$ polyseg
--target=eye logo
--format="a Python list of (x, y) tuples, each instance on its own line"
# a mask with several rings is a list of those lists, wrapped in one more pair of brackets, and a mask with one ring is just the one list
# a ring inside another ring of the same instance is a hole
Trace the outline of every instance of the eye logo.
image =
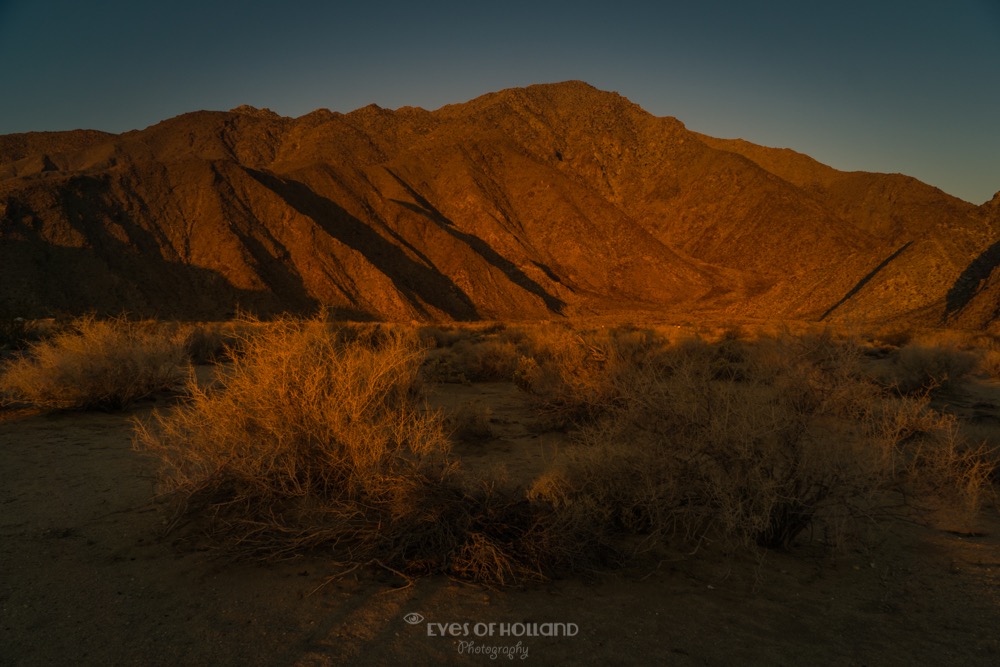
[(421, 623), (424, 619), (424, 617), (418, 613), (411, 613), (404, 616), (404, 620), (409, 624), (414, 625)]

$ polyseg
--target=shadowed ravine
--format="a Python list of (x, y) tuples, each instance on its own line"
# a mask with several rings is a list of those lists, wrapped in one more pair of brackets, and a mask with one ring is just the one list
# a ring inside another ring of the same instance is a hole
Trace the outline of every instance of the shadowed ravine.
[(460, 320), (469, 320), (479, 318), (475, 306), (464, 292), (452, 281), (431, 266), (411, 258), (397, 245), (391, 243), (331, 200), (317, 194), (305, 184), (292, 180), (286, 180), (258, 171), (250, 171), (251, 175), (280, 196), (297, 211), (312, 220), (332, 238), (359, 252), (388, 277), (411, 305), (426, 316), (423, 303), (430, 304)]
[(908, 241), (901, 247), (889, 256), (864, 277), (836, 303), (820, 316), (819, 321), (823, 321), (829, 316), (838, 308), (849, 301), (852, 297), (862, 290), (874, 277), (911, 246), (912, 241)]
[(561, 314), (566, 303), (545, 291), (539, 284), (530, 278), (513, 263), (503, 257), (477, 236), (460, 230), (455, 223), (445, 216), (397, 175), (387, 168), (386, 170), (410, 195), (415, 202), (407, 202), (399, 200), (391, 200), (402, 206), (429, 219), (450, 235), (466, 244), (491, 265), (504, 273), (511, 282), (542, 299), (549, 310), (557, 314)]
[(947, 292), (946, 301), (946, 315), (951, 316), (955, 315), (968, 305), (971, 300), (975, 297), (984, 280), (990, 277), (994, 271), (1000, 264), (1000, 241), (997, 241), (985, 250), (970, 263)]

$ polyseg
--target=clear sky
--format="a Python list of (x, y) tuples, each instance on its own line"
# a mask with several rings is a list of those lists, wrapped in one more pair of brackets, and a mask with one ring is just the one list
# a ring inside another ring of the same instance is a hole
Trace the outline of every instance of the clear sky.
[(1000, 0), (725, 0), (561, 2), (392, 0), (227, 2), (208, 0), (0, 0), (0, 133), (85, 128), (118, 132), (147, 126), (181, 113), (201, 109), (227, 109), (246, 103), (296, 117), (319, 107), (345, 112), (373, 102), (388, 108), (410, 105), (433, 109), (507, 87), (576, 79), (622, 94), (656, 115), (673, 116), (700, 133), (798, 150), (839, 169), (906, 173), (979, 205), (1000, 189)]

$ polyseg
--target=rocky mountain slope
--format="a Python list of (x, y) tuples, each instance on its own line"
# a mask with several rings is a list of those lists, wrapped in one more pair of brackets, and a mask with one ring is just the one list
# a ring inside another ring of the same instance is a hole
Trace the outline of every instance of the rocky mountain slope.
[(744, 317), (900, 319), (981, 327), (995, 321), (1000, 204), (974, 206), (906, 176), (839, 172), (798, 153), (699, 135), (674, 118), (654, 117), (622, 97), (577, 81), (502, 91), (434, 111), (406, 107), (393, 111), (369, 106), (344, 115), (321, 110), (293, 119), (245, 106), (226, 112), (192, 112), (121, 136), (87, 131), (0, 136), (0, 302), (29, 316), (90, 310), (192, 318), (222, 317), (240, 307), (261, 312), (304, 311), (325, 304), (344, 316), (404, 319), (545, 318), (621, 310), (675, 315), (705, 312)]

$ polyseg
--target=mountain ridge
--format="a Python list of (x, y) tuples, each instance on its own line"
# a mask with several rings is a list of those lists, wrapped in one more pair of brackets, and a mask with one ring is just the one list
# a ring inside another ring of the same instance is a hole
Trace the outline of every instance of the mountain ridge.
[(994, 245), (1000, 237), (1000, 197), (977, 208), (907, 176), (838, 171), (797, 152), (695, 134), (674, 118), (653, 116), (625, 98), (577, 81), (504, 90), (431, 111), (409, 106), (391, 111), (372, 105), (344, 114), (319, 109), (294, 119), (252, 107), (187, 113), (119, 136), (89, 132), (0, 136), (0, 303), (34, 316), (55, 312), (128, 311), (169, 317), (220, 318), (240, 308), (262, 312), (307, 311), (323, 304), (348, 317), (396, 319), (550, 318), (622, 310), (677, 315), (708, 313), (737, 317), (871, 319), (986, 327), (998, 319), (989, 306)]

